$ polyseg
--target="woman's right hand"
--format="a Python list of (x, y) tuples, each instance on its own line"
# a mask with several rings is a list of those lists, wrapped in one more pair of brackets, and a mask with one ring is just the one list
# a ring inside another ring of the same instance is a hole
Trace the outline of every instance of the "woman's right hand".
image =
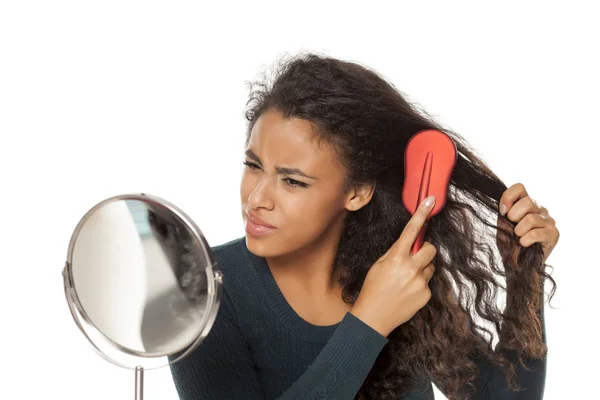
[(431, 292), (428, 285), (436, 267), (431, 263), (437, 252), (436, 248), (430, 242), (424, 241), (423, 245), (415, 254), (411, 254), (411, 248), (433, 207), (433, 202), (430, 206), (426, 206), (423, 201), (403, 230), (399, 238), (390, 248), (369, 270), (360, 293), (350, 312), (381, 334), (387, 337), (392, 330), (411, 319), (419, 310), (425, 306), (431, 297)]

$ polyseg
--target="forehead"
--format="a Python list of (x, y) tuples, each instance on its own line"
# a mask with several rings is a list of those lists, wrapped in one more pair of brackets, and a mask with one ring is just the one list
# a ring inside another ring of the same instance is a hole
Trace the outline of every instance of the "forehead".
[(253, 127), (248, 147), (254, 151), (265, 165), (297, 167), (301, 169), (308, 174), (319, 177), (332, 172), (338, 174), (342, 167), (337, 161), (334, 149), (325, 141), (319, 141), (314, 132), (314, 125), (309, 121), (297, 118), (284, 118), (282, 113), (276, 110), (270, 109), (260, 116)]

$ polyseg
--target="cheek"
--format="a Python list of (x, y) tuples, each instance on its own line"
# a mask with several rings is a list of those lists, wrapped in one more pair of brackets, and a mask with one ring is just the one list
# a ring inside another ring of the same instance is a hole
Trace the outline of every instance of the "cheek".
[(240, 193), (242, 201), (246, 201), (252, 192), (254, 188), (256, 185), (255, 179), (249, 174), (245, 172), (244, 172), (242, 176), (241, 182), (240, 185)]
[(284, 216), (286, 223), (294, 226), (294, 228), (303, 231), (315, 232), (320, 231), (331, 222), (337, 213), (337, 204), (325, 199), (307, 195), (297, 195), (280, 204), (280, 208)]

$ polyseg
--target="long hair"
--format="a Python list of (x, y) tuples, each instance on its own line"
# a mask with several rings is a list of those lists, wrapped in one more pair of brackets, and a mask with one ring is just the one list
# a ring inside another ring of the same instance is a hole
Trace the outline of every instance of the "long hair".
[[(517, 351), (521, 362), (528, 357), (543, 358), (548, 350), (543, 340), (540, 311), (543, 306), (543, 283), (547, 277), (554, 283), (550, 299), (556, 288), (555, 282), (545, 271), (542, 246), (538, 243), (526, 248), (520, 246), (512, 221), (498, 213), (499, 200), (507, 186), (475, 153), (460, 135), (443, 127), (423, 110), (407, 101), (400, 91), (375, 71), (356, 63), (310, 53), (301, 53), (276, 63), (274, 74), (265, 73), (260, 79), (248, 83), (250, 94), (245, 113), (247, 121), (246, 146), (249, 141), (252, 128), (260, 115), (269, 108), (277, 109), (286, 117), (295, 117), (310, 121), (318, 138), (331, 144), (346, 170), (346, 188), (375, 182), (376, 187), (371, 201), (360, 209), (347, 215), (336, 253), (334, 272), (343, 286), (343, 300), (352, 305), (356, 301), (368, 270), (397, 239), (411, 216), (401, 201), (404, 173), (404, 151), (410, 137), (422, 129), (437, 129), (449, 135), (457, 145), (458, 159), (451, 178), (446, 206), (429, 221), (426, 239), (436, 247), (435, 272), (429, 284), (432, 294), (430, 301), (409, 320), (391, 332), (371, 371), (358, 393), (357, 399), (395, 399), (398, 394), (407, 392), (416, 379), (425, 377), (435, 382), (450, 399), (458, 398), (465, 385), (471, 388), (478, 371), (473, 359), (485, 357), (494, 365), (505, 368), (507, 384), (514, 389), (514, 367), (500, 351), (494, 351), (492, 329), (499, 333), (499, 348)], [(498, 303), (499, 289), (505, 290), (508, 285), (505, 311)], [(503, 261), (498, 261), (496, 250)]]

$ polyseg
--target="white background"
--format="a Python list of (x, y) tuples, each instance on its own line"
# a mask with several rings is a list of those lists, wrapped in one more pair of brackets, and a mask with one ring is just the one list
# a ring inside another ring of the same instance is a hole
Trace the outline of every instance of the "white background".
[[(71, 233), (84, 213), (102, 199), (122, 193), (145, 192), (161, 196), (179, 206), (198, 223), (212, 246), (244, 235), (239, 200), (245, 122), (243, 116), (247, 93), (245, 84), (284, 53), (311, 50), (372, 66), (448, 127), (465, 136), (507, 185), (522, 181), (531, 194), (555, 218), (562, 237), (549, 260), (559, 287), (553, 302), (555, 309), (546, 307), (549, 354), (545, 399), (597, 398), (597, 330), (592, 329), (598, 310), (598, 230), (597, 201), (599, 76), (597, 15), (591, 2), (503, 2), (495, 6), (474, 2), (449, 2), (390, 5), (377, 2), (248, 2), (243, 4), (201, 5), (197, 2), (37, 1), (4, 1), (0, 6), (0, 118), (1, 234), (2, 273), (0, 288), (2, 363), (0, 393), (1, 399), (132, 399), (134, 372), (111, 365), (92, 351), (71, 318), (64, 298), (61, 273)], [(167, 368), (146, 372), (146, 399), (177, 399), (173, 382)]]

